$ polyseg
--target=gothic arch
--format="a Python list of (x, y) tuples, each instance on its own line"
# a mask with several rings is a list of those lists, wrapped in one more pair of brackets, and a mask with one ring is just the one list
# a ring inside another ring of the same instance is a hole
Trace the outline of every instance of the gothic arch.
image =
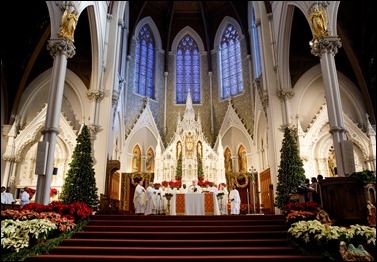
[(155, 45), (156, 51), (161, 52), (162, 48), (161, 36), (155, 23), (151, 17), (149, 16), (147, 17), (145, 17), (139, 21), (135, 28), (134, 35), (132, 36), (134, 41), (136, 41), (137, 36), (140, 30), (144, 25), (148, 24), (153, 34), (154, 39), (155, 41)]

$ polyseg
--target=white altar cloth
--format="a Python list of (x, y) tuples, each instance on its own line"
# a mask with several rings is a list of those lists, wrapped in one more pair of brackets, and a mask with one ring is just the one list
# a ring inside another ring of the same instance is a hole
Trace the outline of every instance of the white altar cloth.
[(218, 200), (216, 195), (212, 193), (206, 193), (173, 193), (173, 196), (170, 201), (170, 215), (220, 215)]

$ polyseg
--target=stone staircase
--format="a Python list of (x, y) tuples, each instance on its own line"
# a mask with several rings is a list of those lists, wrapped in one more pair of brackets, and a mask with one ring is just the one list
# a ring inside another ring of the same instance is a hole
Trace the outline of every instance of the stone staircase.
[(64, 240), (61, 246), (54, 249), (49, 254), (30, 257), (24, 261), (68, 261), (72, 260), (89, 261), (190, 261), (196, 260), (219, 261), (323, 261), (323, 257), (315, 256), (304, 256), (298, 253), (293, 247), (289, 247), (286, 237), (287, 229), (284, 216), (276, 215), (251, 215), (229, 216), (150, 216), (97, 214), (93, 216), (88, 224), (82, 231), (77, 233), (70, 239)]

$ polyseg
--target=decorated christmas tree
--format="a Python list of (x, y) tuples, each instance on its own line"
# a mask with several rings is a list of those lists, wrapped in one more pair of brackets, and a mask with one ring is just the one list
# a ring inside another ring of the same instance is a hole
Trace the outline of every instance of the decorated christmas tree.
[(276, 192), (277, 196), (275, 199), (275, 204), (277, 208), (283, 209), (284, 205), (290, 201), (290, 194), (297, 192), (300, 185), (304, 183), (305, 179), (306, 178), (302, 160), (299, 155), (298, 147), (295, 139), (290, 128), (286, 127), (284, 131), (284, 136), (282, 144), (281, 153), (280, 165), (278, 171), (278, 180)]
[(202, 159), (200, 155), (201, 154), (197, 154), (197, 168), (198, 166), (197, 173), (198, 179), (199, 181), (204, 180), (204, 176), (203, 167)]
[(92, 149), (88, 127), (84, 125), (81, 132), (76, 139), (77, 143), (72, 156), (72, 159), (69, 165), (70, 167), (66, 176), (60, 198), (62, 203), (68, 204), (78, 202), (83, 202), (85, 203), (94, 210), (98, 210), (99, 202), (95, 178), (95, 172), (93, 166)]
[(179, 157), (177, 161), (176, 174), (176, 180), (181, 180), (182, 178), (182, 152), (180, 152), (179, 155)]

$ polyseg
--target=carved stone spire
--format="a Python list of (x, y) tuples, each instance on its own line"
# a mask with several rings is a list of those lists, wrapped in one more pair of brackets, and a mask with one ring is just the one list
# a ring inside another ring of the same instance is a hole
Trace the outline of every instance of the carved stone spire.
[(192, 111), (193, 113), (193, 107), (191, 95), (191, 94), (190, 90), (187, 94), (186, 107), (186, 112), (190, 112)]

